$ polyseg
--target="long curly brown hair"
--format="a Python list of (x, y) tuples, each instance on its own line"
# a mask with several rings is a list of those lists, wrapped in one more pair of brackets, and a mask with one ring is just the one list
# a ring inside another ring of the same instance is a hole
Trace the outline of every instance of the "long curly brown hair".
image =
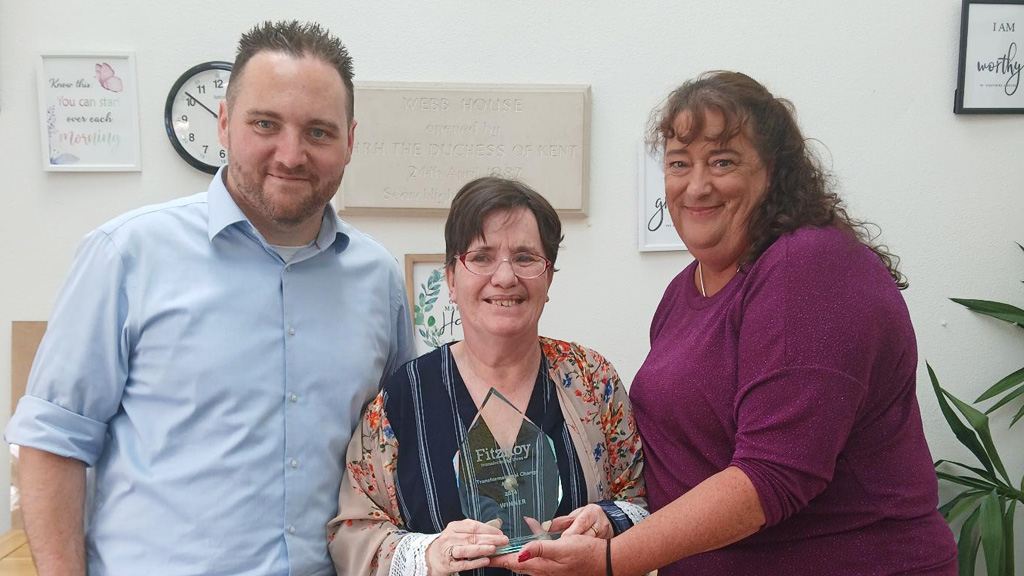
[[(685, 144), (705, 137), (704, 126), (708, 110), (720, 113), (724, 121), (723, 130), (713, 138), (722, 144), (742, 133), (748, 137), (765, 166), (769, 167), (770, 183), (761, 202), (750, 215), (746, 229), (752, 242), (739, 263), (745, 267), (757, 260), (780, 236), (805, 226), (834, 226), (846, 232), (871, 249), (885, 265), (901, 291), (909, 285), (904, 275), (898, 270), (899, 258), (884, 245), (875, 243), (877, 225), (850, 218), (841, 199), (833, 189), (832, 179), (814, 153), (808, 147), (795, 119), (793, 105), (787, 100), (774, 97), (765, 87), (745, 74), (726, 71), (710, 71), (676, 88), (653, 114), (648, 131), (648, 141), (653, 153), (660, 155), (669, 139), (676, 139)], [(685, 134), (676, 134), (676, 118), (683, 112), (689, 113), (691, 120)]]

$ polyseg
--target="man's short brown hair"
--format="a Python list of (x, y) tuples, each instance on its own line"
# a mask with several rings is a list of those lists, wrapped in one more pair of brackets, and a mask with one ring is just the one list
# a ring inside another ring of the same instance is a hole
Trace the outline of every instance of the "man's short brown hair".
[(230, 107), (236, 97), (240, 79), (249, 60), (258, 53), (266, 51), (284, 53), (298, 58), (307, 57), (316, 59), (328, 64), (337, 70), (345, 86), (348, 98), (347, 111), (349, 126), (353, 120), (354, 109), (353, 76), (352, 60), (341, 40), (316, 23), (293, 21), (266, 21), (256, 26), (241, 36), (232, 71), (232, 77), (227, 90), (227, 100)]

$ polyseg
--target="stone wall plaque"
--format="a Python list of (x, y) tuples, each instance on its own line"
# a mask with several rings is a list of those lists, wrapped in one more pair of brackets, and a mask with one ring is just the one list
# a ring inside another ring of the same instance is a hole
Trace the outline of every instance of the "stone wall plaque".
[(543, 194), (562, 215), (586, 215), (588, 189), (590, 90), (585, 86), (492, 85), (362, 82), (355, 86), (356, 129), (353, 155), (335, 203), (342, 214), (445, 214), (455, 193), (469, 180), (492, 174), (521, 180)]

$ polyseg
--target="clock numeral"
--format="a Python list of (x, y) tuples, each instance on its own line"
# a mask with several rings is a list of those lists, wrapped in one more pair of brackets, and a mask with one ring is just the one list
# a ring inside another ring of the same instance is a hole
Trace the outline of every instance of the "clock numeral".
[(202, 145), (203, 151), (204, 156), (208, 151), (208, 145)]
[(191, 107), (196, 105), (196, 100), (191, 97), (186, 97), (186, 104)]
[(183, 114), (181, 117), (181, 121), (187, 123), (188, 121), (188, 116)]
[(189, 142), (193, 142), (195, 141), (195, 137), (194, 133), (189, 133), (188, 138)]
[(220, 158), (222, 159), (226, 158), (226, 151), (223, 149), (221, 149), (219, 153)]
[(224, 87), (224, 81), (221, 79), (215, 79), (213, 81), (215, 88), (216, 88), (220, 89)]
[(197, 91), (202, 94), (205, 94), (206, 92), (206, 86), (202, 84), (197, 87)]

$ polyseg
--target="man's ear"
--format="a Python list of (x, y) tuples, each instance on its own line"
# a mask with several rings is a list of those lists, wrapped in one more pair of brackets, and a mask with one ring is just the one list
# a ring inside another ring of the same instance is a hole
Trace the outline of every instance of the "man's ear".
[(219, 101), (218, 118), (218, 138), (221, 145), (226, 151), (229, 148), (228, 143), (229, 142), (228, 127), (229, 122), (228, 117), (228, 111), (227, 100), (224, 99)]
[(355, 129), (357, 125), (357, 121), (353, 119), (350, 124), (347, 135), (348, 139), (347, 152), (346, 166), (351, 161), (352, 154), (354, 147), (354, 135)]

